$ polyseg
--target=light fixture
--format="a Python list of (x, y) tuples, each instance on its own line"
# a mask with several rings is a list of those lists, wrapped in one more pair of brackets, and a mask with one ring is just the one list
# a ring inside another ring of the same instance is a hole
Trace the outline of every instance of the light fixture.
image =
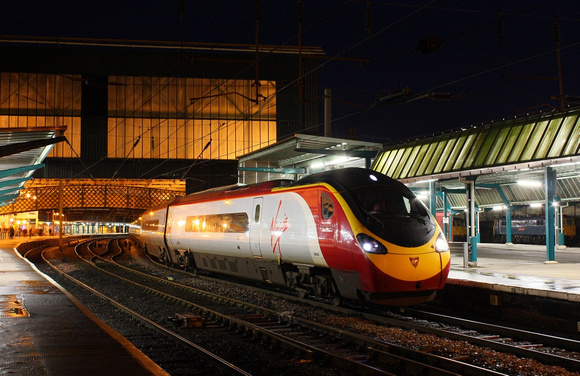
[(338, 164), (346, 162), (349, 160), (349, 157), (338, 157), (334, 159), (328, 164)]
[(529, 187), (538, 187), (542, 186), (542, 182), (533, 180), (518, 180), (518, 185)]
[(422, 192), (417, 192), (416, 197), (421, 200), (425, 200), (429, 198), (428, 192), (420, 191)]
[(311, 164), (310, 167), (312, 169), (318, 169), (322, 168), (326, 166), (330, 166), (346, 162), (347, 162), (352, 158), (343, 156), (344, 157), (338, 157), (332, 160), (331, 160), (324, 162), (319, 162)]

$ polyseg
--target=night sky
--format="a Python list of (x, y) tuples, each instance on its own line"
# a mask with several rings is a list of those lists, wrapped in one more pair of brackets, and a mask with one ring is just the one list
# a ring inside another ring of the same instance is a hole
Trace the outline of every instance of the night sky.
[[(302, 0), (302, 45), (322, 47), (328, 56), (338, 58), (321, 60), (318, 69), (320, 90), (330, 88), (334, 97), (332, 136), (344, 138), (355, 128), (358, 139), (380, 142), (396, 141), (538, 112), (561, 108), (557, 46), (559, 41), (563, 92), (566, 97), (580, 98), (580, 2), (576, 0), (461, 1), (445, 0), (381, 1), (336, 1)], [(1, 2), (0, 34), (11, 35), (124, 39), (255, 44), (255, 2), (248, 0), (225, 1), (161, 0), (105, 0), (97, 1), (69, 0), (63, 1), (22, 0)], [(271, 45), (298, 45), (297, 1), (281, 0), (260, 0), (259, 43)], [(427, 48), (420, 49), (421, 40), (431, 42)], [(579, 103), (568, 100), (565, 104)]]

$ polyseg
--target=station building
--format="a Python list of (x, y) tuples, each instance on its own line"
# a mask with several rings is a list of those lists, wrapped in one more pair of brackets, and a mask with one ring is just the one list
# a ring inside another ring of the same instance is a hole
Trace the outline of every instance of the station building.
[[(4, 37), (0, 41), (0, 146), (2, 150), (0, 185), (0, 216), (6, 216), (4, 227), (15, 220), (17, 213), (38, 212), (37, 224), (54, 222), (54, 212), (62, 215), (67, 223), (90, 219), (98, 224), (133, 221), (145, 210), (180, 195), (238, 181), (237, 158), (270, 145), (297, 132), (316, 134), (318, 130), (317, 73), (317, 59), (324, 53), (319, 47), (291, 47), (130, 41)], [(299, 72), (310, 72), (300, 77)]]

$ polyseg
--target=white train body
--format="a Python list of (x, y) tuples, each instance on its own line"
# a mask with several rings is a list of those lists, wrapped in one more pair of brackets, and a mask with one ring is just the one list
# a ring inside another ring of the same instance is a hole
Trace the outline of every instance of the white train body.
[[(166, 233), (167, 245), (171, 248), (181, 250), (193, 250), (197, 253), (230, 258), (259, 258), (265, 261), (281, 261), (327, 267), (318, 244), (318, 236), (312, 214), (303, 198), (291, 191), (257, 197), (246, 197), (228, 200), (222, 200), (170, 206), (168, 210), (168, 227)], [(218, 226), (227, 226), (226, 219), (235, 220), (235, 216), (245, 215), (247, 216), (247, 226), (242, 230), (234, 230), (228, 227), (223, 231), (192, 231), (192, 226), (204, 226), (204, 223), (189, 223), (193, 221), (205, 220), (205, 226), (215, 225), (215, 219), (210, 223), (209, 217), (219, 215)], [(253, 213), (258, 213), (258, 217)]]

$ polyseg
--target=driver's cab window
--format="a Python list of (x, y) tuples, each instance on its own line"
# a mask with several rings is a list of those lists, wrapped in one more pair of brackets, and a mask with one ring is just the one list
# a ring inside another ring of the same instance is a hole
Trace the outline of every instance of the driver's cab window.
[(323, 192), (322, 192), (321, 196), (322, 216), (323, 219), (327, 219), (331, 218), (334, 212), (334, 206), (333, 202), (331, 198), (327, 193)]

